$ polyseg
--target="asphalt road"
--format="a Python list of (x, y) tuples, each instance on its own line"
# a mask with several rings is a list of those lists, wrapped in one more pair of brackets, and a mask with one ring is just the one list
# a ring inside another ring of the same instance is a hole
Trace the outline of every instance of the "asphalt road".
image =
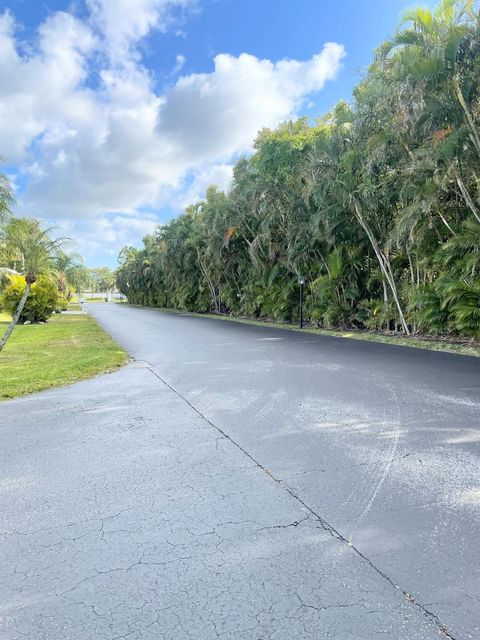
[(90, 306), (90, 311), (137, 360), (119, 373), (0, 405), (3, 445), (0, 460), (1, 544), (0, 640), (39, 639), (209, 639), (275, 640), (362, 639), (416, 640), (447, 637), (458, 639), (480, 639), (480, 359), (290, 332), (111, 304)]

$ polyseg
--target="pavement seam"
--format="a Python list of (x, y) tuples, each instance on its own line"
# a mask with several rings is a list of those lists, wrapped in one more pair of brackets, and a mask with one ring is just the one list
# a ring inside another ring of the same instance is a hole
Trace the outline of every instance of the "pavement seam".
[(439, 619), (437, 615), (415, 600), (411, 593), (396, 584), (394, 580), (365, 555), (350, 541), (301, 498), (279, 478), (252, 455), (247, 450), (220, 427), (214, 423), (207, 417), (173, 386), (156, 371), (154, 365), (143, 359), (133, 359), (138, 363), (146, 363), (147, 369), (183, 401), (209, 425), (222, 435), (247, 457), (272, 480), (281, 487), (319, 522), (323, 529), (336, 539), (350, 548), (384, 580), (397, 591), (402, 593), (406, 602), (415, 606), (438, 630), (443, 635), (450, 640), (457, 640), (448, 629)]

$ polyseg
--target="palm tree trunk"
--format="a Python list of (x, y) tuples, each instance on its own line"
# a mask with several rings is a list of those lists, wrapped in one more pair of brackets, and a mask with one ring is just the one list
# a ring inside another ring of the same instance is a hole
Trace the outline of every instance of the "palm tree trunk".
[(479, 223), (480, 223), (480, 212), (476, 206), (470, 193), (461, 176), (459, 171), (454, 167), (454, 171), (457, 183), (461, 191), (463, 197), (467, 205)]
[(411, 281), (414, 286), (415, 286), (415, 281), (413, 265), (410, 251), (409, 251), (407, 247), (406, 252), (408, 259), (410, 271)]
[(399, 299), (396, 285), (391, 267), (389, 258), (383, 254), (373, 233), (365, 219), (359, 203), (354, 199), (354, 210), (358, 221), (366, 233), (379, 263), (381, 270), (390, 288), (395, 304), (396, 305), (404, 332), (409, 335), (410, 331), (406, 322), (405, 318)]
[(438, 211), (438, 214), (444, 224), (448, 229), (451, 233), (451, 234), (455, 236), (456, 235), (455, 233), (446, 219), (441, 212), (442, 211)]
[(206, 280), (212, 296), (212, 299), (216, 313), (220, 313), (220, 308), (218, 300), (216, 293), (216, 290), (212, 281), (208, 274), (207, 268), (202, 262), (199, 256), (199, 264), (204, 276)]
[(464, 112), (466, 119), (471, 131), (472, 136), (472, 140), (476, 149), (477, 153), (480, 158), (480, 137), (475, 125), (473, 117), (467, 104), (462, 92), (459, 80), (458, 75), (454, 75), (453, 80), (454, 87), (456, 96)]
[(11, 321), (0, 342), (0, 351), (2, 350), (16, 325), (22, 312), (30, 292), (31, 285), (27, 284), (21, 299), (13, 316)]

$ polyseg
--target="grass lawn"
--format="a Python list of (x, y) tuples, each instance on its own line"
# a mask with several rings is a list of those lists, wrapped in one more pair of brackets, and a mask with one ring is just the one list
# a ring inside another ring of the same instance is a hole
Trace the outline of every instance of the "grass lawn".
[[(72, 383), (103, 372), (111, 371), (123, 365), (129, 357), (126, 353), (89, 315), (54, 315), (46, 324), (30, 325), (17, 325), (0, 355), (0, 399), (5, 399), (60, 385)], [(0, 312), (0, 334), (3, 334), (10, 317)]]

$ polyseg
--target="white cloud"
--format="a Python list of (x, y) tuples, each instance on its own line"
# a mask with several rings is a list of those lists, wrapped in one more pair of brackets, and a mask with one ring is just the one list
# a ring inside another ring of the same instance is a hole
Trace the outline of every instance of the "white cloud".
[(326, 81), (336, 77), (344, 51), (343, 46), (333, 43), (327, 43), (321, 52), (306, 62), (283, 60), (275, 64), (268, 60), (260, 60), (252, 55), (242, 54), (238, 58), (227, 54), (217, 55), (214, 60), (215, 67), (213, 73), (182, 76), (167, 94), (159, 114), (159, 128), (162, 136), (175, 142), (178, 152), (198, 162), (227, 157), (250, 148), (257, 131), (263, 127), (273, 127), (281, 121), (294, 115), (307, 96), (322, 89)]
[(132, 62), (132, 57), (137, 60), (136, 44), (153, 29), (165, 31), (172, 20), (172, 12), (189, 8), (195, 5), (195, 0), (87, 0), (87, 5), (91, 12), (91, 21), (94, 27), (99, 28), (104, 37), (106, 49), (110, 62), (128, 64)]
[[(174, 85), (162, 95), (155, 93), (153, 72), (142, 65), (139, 43), (152, 29), (166, 29), (172, 18), (172, 11), (193, 6), (192, 0), (87, 0), (91, 15), (83, 21), (64, 11), (51, 14), (39, 28), (37, 46), (22, 54), (11, 13), (0, 14), (0, 154), (17, 164), (19, 176), (28, 184), (20, 202), (25, 213), (60, 220), (83, 238), (87, 247), (99, 246), (103, 240), (118, 249), (122, 243), (138, 240), (155, 223), (137, 212), (183, 205), (199, 197), (211, 181), (226, 187), (230, 178), (232, 157), (250, 149), (257, 131), (295, 116), (306, 101), (338, 74), (344, 54), (343, 46), (328, 42), (320, 52), (307, 61), (284, 60), (273, 62), (245, 54), (236, 57), (224, 53), (215, 57), (212, 72), (186, 75), (177, 79)], [(178, 53), (175, 72), (182, 68), (186, 58)]]
[(183, 209), (193, 203), (197, 202), (203, 198), (207, 188), (211, 185), (215, 185), (221, 190), (227, 190), (231, 182), (233, 169), (231, 164), (220, 163), (209, 165), (195, 172), (192, 182), (177, 193), (172, 193), (172, 206), (179, 206)]
[(186, 57), (182, 54), (178, 54), (176, 57), (176, 63), (174, 68), (172, 71), (171, 76), (175, 75), (180, 72), (180, 71), (184, 66), (186, 61)]
[(0, 152), (12, 161), (24, 158), (31, 144), (41, 136), (45, 136), (48, 143), (55, 132), (95, 123), (98, 107), (95, 97), (83, 84), (88, 74), (87, 65), (89, 56), (94, 50), (95, 40), (89, 29), (72, 15), (61, 12), (56, 13), (40, 26), (38, 48), (32, 56), (21, 56), (17, 51), (14, 31), (16, 26), (10, 12), (5, 12), (0, 18), (0, 122)]
[(93, 224), (90, 220), (79, 220), (73, 221), (63, 220), (61, 227), (56, 227), (56, 236), (75, 238), (80, 252), (87, 260), (99, 254), (104, 254), (116, 257), (121, 247), (132, 244), (132, 237), (137, 241), (142, 239), (146, 235), (154, 231), (158, 223), (157, 218), (150, 216), (139, 217), (115, 215), (113, 216), (97, 216)]

